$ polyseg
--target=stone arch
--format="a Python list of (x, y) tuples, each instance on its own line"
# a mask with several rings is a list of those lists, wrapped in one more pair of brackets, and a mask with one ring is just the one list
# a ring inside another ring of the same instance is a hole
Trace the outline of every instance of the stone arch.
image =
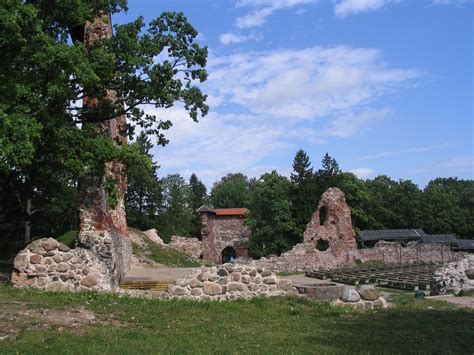
[(227, 263), (231, 261), (231, 259), (235, 259), (237, 255), (236, 251), (232, 246), (228, 246), (224, 248), (221, 253), (221, 259), (222, 263)]

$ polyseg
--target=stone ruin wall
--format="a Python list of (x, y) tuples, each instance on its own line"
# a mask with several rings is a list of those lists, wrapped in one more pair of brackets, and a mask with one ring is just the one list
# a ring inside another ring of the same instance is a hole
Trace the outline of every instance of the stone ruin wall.
[(235, 216), (215, 216), (209, 213), (202, 213), (202, 228), (201, 232), (202, 236), (202, 241), (204, 246), (203, 251), (203, 258), (218, 263), (222, 263), (222, 251), (229, 246), (235, 249), (237, 257), (248, 257), (249, 255), (245, 243), (250, 236), (250, 229), (244, 225), (244, 221), (241, 217)]
[(16, 255), (14, 262), (14, 269), (11, 280), (15, 287), (31, 287), (47, 291), (79, 291), (83, 290), (98, 291), (110, 291), (112, 289), (106, 264), (101, 261), (94, 252), (83, 248), (79, 248), (71, 249), (67, 246), (51, 238), (47, 238), (34, 241)]
[(452, 292), (456, 294), (467, 291), (474, 290), (474, 255), (467, 255), (467, 256), (459, 260), (448, 263), (444, 265), (433, 274), (432, 290), (431, 295), (440, 295)]
[[(358, 249), (352, 224), (350, 209), (345, 200), (344, 193), (337, 188), (329, 188), (322, 196), (317, 208), (310, 221), (304, 234), (304, 242), (296, 245), (289, 251), (277, 257), (265, 258), (251, 262), (252, 264), (285, 272), (291, 272), (335, 268), (343, 266), (352, 265), (357, 262), (380, 261), (388, 263), (439, 262), (444, 262), (456, 260), (462, 257), (462, 253), (456, 253), (450, 250), (449, 246), (432, 244), (409, 243), (408, 247), (401, 247), (398, 242), (390, 242), (380, 241), (372, 248)], [(317, 248), (319, 239), (328, 243), (328, 248), (323, 251)], [(326, 209), (326, 217), (324, 221), (320, 220), (322, 208)]]
[(204, 246), (202, 241), (196, 238), (184, 237), (176, 236), (172, 236), (169, 244), (165, 244), (173, 249), (183, 253), (191, 257), (196, 258), (202, 258), (203, 253), (204, 249)]

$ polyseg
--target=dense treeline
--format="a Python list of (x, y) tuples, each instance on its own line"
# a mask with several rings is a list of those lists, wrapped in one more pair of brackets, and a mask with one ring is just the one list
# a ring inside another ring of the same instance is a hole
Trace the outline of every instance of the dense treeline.
[[(141, 161), (129, 166), (127, 175), (129, 184), (126, 199), (127, 218), (130, 226), (141, 229), (156, 228), (163, 239), (169, 240), (172, 235), (200, 237), (200, 216), (195, 210), (204, 204), (217, 208), (246, 207), (251, 211), (246, 222), (254, 233), (249, 246), (255, 256), (282, 253), (301, 241), (303, 232), (317, 206), (321, 194), (329, 187), (338, 187), (345, 192), (347, 201), (351, 209), (355, 229), (422, 228), (429, 233), (454, 233), (461, 237), (472, 238), (474, 234), (474, 181), (454, 178), (438, 178), (430, 181), (423, 190), (409, 180), (396, 181), (384, 175), (365, 180), (360, 179), (351, 173), (341, 171), (336, 160), (327, 154), (323, 158), (319, 169), (314, 168), (307, 154), (302, 149), (296, 153), (290, 179), (274, 171), (264, 174), (258, 179), (248, 177), (240, 173), (228, 174), (214, 183), (210, 193), (194, 173), (187, 182), (180, 174), (171, 174), (159, 179), (157, 174), (159, 167), (155, 164), (146, 164)], [(75, 182), (58, 176), (56, 180), (38, 190), (33, 202), (35, 209), (30, 219), (29, 227), (34, 237), (57, 235), (77, 227), (75, 200)], [(6, 174), (2, 174), (0, 188), (0, 232), (4, 239), (21, 241), (24, 232), (26, 216), (19, 211), (16, 196), (22, 193), (19, 189), (23, 186)], [(151, 143), (145, 135), (140, 135), (134, 144), (141, 153), (151, 159)]]

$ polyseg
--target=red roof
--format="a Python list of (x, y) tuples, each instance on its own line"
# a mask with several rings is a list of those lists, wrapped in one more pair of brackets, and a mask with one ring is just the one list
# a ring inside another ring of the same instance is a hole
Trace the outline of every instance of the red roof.
[(214, 211), (216, 214), (217, 215), (234, 216), (238, 216), (247, 214), (250, 211), (246, 208), (228, 208), (224, 209), (214, 209)]

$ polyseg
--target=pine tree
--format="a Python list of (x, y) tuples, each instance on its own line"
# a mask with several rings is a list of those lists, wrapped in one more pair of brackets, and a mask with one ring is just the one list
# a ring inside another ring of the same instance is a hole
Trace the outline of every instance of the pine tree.
[(191, 223), (191, 236), (200, 238), (201, 234), (201, 216), (196, 210), (203, 205), (207, 203), (207, 190), (205, 185), (197, 178), (196, 174), (193, 173), (190, 178), (189, 182), (190, 190), (190, 199), (189, 204), (193, 215)]

